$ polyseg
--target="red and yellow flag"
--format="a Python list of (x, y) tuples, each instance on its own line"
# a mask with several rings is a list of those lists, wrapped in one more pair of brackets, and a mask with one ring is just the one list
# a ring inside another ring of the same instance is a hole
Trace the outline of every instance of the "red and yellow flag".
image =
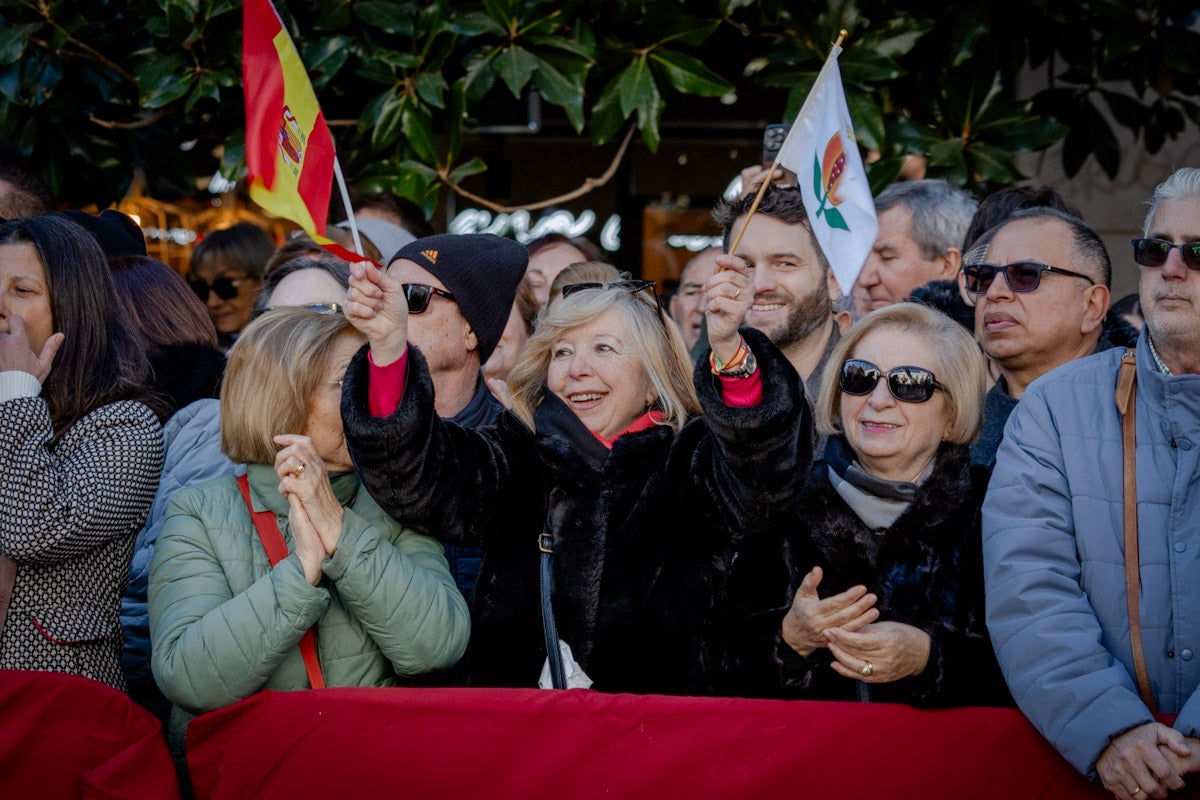
[(305, 67), (271, 0), (244, 0), (243, 74), (246, 112), (246, 151), (251, 198), (263, 208), (300, 225), (310, 236), (323, 244), (330, 242), (325, 233), (334, 172), (335, 150), (333, 140), (310, 82)]

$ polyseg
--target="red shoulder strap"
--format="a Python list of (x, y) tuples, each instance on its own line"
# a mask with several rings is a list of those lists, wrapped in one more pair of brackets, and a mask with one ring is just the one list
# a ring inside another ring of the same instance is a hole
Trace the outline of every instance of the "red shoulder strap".
[[(251, 500), (247, 475), (238, 476), (237, 482), (272, 568), (288, 556), (288, 548), (274, 515), (269, 511), (254, 512)], [(305, 632), (299, 645), (311, 687), (315, 689), (325, 688), (323, 677), (317, 657), (314, 626)]]

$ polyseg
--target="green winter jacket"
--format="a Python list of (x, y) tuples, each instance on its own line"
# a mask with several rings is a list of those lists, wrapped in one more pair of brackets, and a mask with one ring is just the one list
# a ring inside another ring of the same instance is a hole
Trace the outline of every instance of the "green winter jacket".
[(297, 643), (305, 631), (316, 623), (319, 660), (327, 687), (395, 686), (401, 677), (445, 669), (455, 664), (466, 649), (470, 626), (468, 609), (450, 574), (439, 542), (402, 527), (379, 508), (353, 473), (331, 476), (334, 492), (344, 508), (344, 524), (336, 552), (324, 561), (320, 585), (308, 584), (294, 550), (287, 521), (288, 502), (277, 490), (279, 479), (270, 465), (249, 465), (248, 474), (254, 510), (274, 512), (291, 553), (272, 570), (234, 477), (224, 476), (175, 494), (154, 553), (149, 580), (149, 606), (153, 675), (166, 697), (183, 709), (198, 713), (231, 704), (263, 689), (294, 690), (310, 687)]

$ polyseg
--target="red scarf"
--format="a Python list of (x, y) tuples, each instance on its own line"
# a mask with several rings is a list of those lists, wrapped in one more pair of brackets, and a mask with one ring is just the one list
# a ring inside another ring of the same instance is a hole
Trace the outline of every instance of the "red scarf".
[(594, 431), (592, 433), (607, 449), (611, 450), (616, 440), (626, 434), (639, 432), (647, 429), (661, 422), (664, 418), (663, 412), (658, 410), (652, 410), (645, 413), (628, 426), (628, 427), (611, 438), (607, 438)]

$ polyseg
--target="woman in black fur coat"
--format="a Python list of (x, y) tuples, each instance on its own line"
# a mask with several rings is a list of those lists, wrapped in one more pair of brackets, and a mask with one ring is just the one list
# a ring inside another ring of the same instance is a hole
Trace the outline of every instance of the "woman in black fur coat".
[[(717, 363), (697, 369), (694, 385), (680, 332), (646, 291), (650, 283), (579, 284), (548, 311), (509, 377), (514, 406), (491, 428), (468, 430), (437, 418), (428, 368), (420, 351), (406, 344), (407, 289), (372, 267), (355, 264), (346, 314), (369, 336), (369, 352), (361, 350), (346, 374), (342, 410), (350, 451), (365, 484), (382, 507), (399, 519), (447, 542), (483, 547), (484, 555), (474, 597), (469, 682), (485, 686), (535, 686), (548, 654), (539, 601), (539, 533), (553, 534), (553, 609), (559, 640), (569, 646), (568, 683), (614, 692), (713, 693), (725, 660), (727, 587), (740, 541), (759, 532), (798, 493), (810, 456), (811, 425), (798, 376), (768, 340), (753, 330), (737, 330), (755, 295), (741, 260), (729, 258), (707, 287), (708, 330)], [(387, 397), (387, 383), (398, 381), (401, 398)]]
[(800, 499), (801, 525), (785, 538), (784, 555), (792, 576), (793, 602), (783, 621), (777, 650), (785, 694), (813, 699), (905, 702), (925, 706), (1009, 703), (984, 624), (979, 514), (989, 475), (970, 464), (968, 444), (978, 436), (983, 410), (985, 364), (972, 337), (943, 313), (912, 303), (902, 303), (869, 314), (845, 335), (830, 358), (840, 369), (827, 371), (816, 409), (817, 427), (830, 435), (824, 459), (811, 471)]

